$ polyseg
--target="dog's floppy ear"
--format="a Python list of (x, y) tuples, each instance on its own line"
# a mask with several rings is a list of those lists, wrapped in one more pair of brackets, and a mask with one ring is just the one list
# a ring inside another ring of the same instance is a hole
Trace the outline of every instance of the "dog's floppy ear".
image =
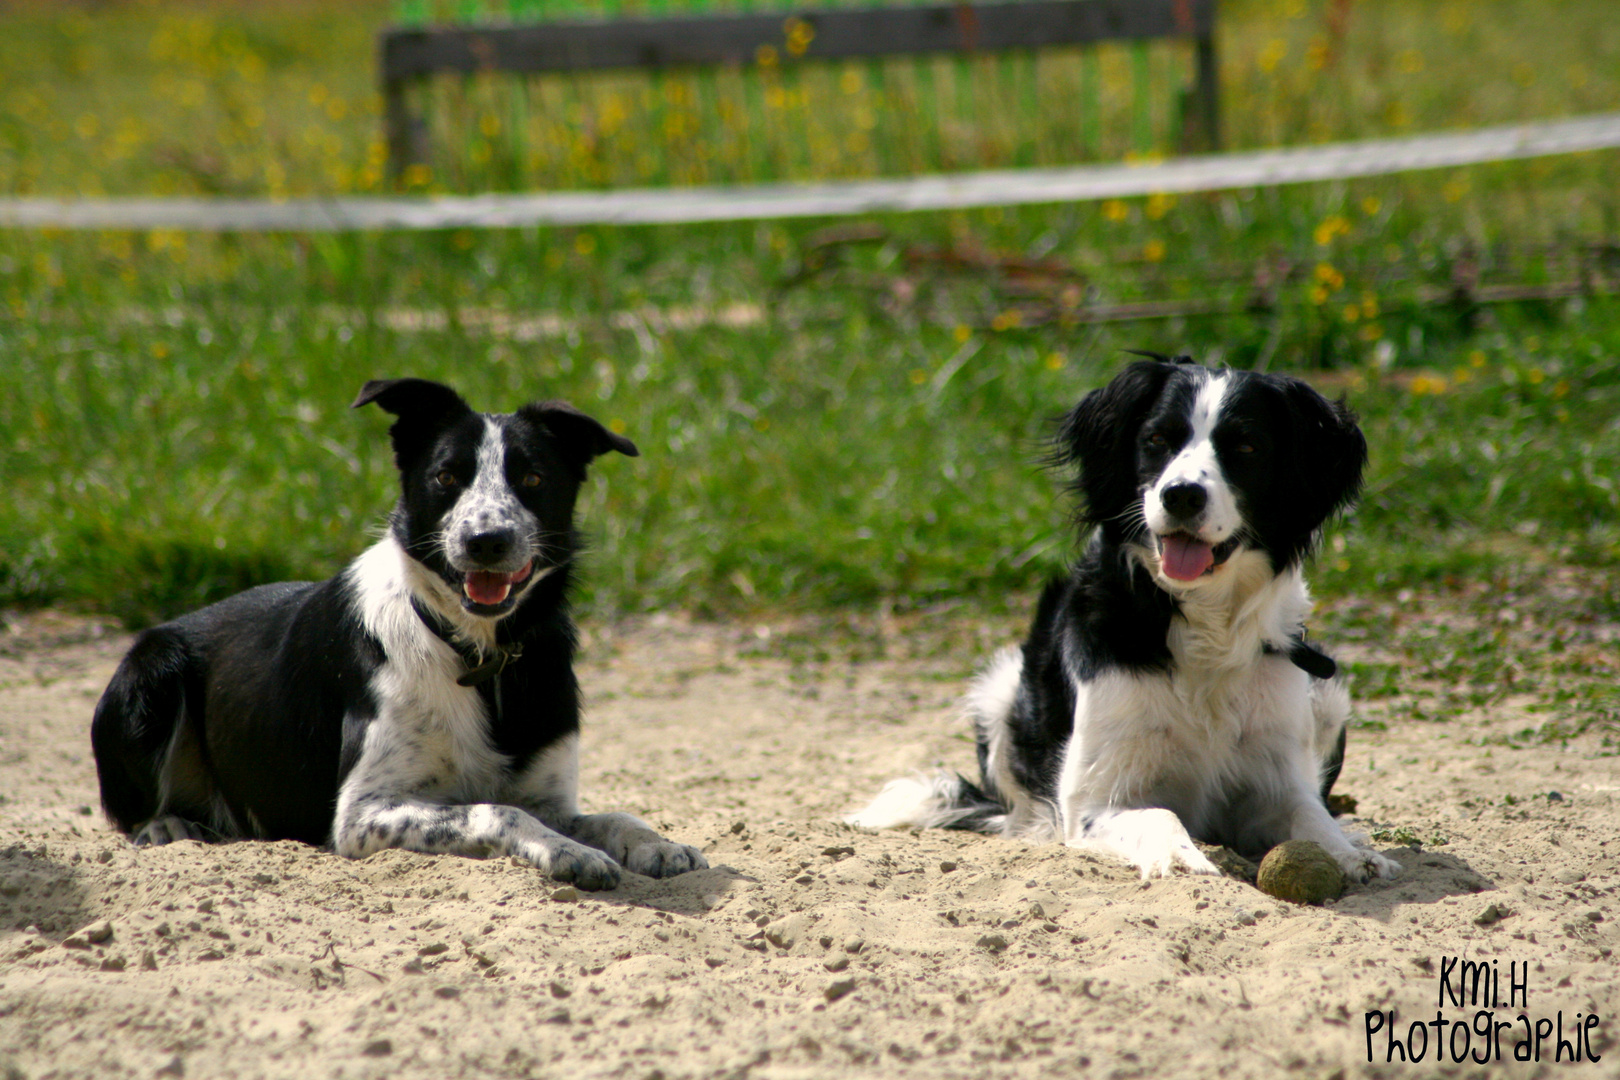
[(1132, 363), (1103, 388), (1091, 392), (1061, 420), (1052, 460), (1058, 464), (1078, 464), (1079, 475), (1076, 487), (1083, 500), (1082, 518), (1100, 524), (1121, 514), (1136, 496), (1138, 484), (1135, 447), (1140, 427), (1159, 398), (1174, 368), (1171, 362), (1152, 360)]
[(431, 381), (415, 378), (368, 380), (351, 406), (357, 408), (373, 402), (399, 418), (389, 429), (398, 467), (402, 469), (448, 424), (473, 411), (452, 388)]
[(639, 450), (631, 440), (613, 432), (596, 420), (565, 402), (549, 401), (529, 404), (518, 409), (518, 416), (552, 433), (562, 452), (581, 470), (598, 456), (613, 451), (632, 457), (639, 456)]
[(1342, 399), (1331, 402), (1302, 380), (1287, 378), (1284, 390), (1291, 419), (1292, 459), (1297, 481), (1293, 490), (1298, 493), (1297, 511), (1304, 527), (1314, 532), (1334, 513), (1350, 504), (1358, 494), (1368, 453), (1366, 442), (1354, 414)]

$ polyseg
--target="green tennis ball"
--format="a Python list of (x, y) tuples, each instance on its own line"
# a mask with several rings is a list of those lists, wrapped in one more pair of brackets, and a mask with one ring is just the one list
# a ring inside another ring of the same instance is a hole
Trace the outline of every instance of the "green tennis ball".
[(1291, 840), (1273, 847), (1261, 861), (1256, 884), (1261, 891), (1279, 899), (1301, 904), (1318, 904), (1341, 895), (1347, 884), (1346, 875), (1335, 859), (1319, 844), (1306, 840)]

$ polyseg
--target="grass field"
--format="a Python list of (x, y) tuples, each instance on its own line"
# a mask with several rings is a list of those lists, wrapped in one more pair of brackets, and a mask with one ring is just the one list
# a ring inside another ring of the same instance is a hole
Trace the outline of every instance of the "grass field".
[[(1573, 619), (1620, 619), (1620, 302), (1599, 295), (1465, 311), (1432, 302), (1466, 262), (1488, 280), (1547, 284), (1593, 268), (1612, 277), (1620, 211), (1614, 152), (1343, 184), (877, 220), (860, 243), (825, 245), (825, 221), (690, 228), (557, 229), (327, 237), (0, 233), (0, 477), (0, 605), (64, 604), (112, 612), (138, 626), (266, 578), (326, 576), (369, 541), (393, 497), (383, 414), (345, 409), (364, 379), (405, 373), (448, 380), (481, 407), (506, 410), (532, 397), (567, 397), (638, 441), (645, 456), (601, 462), (581, 510), (593, 547), (581, 596), (598, 614), (679, 606), (712, 612), (878, 605), (1021, 604), (1074, 546), (1056, 480), (1038, 466), (1049, 421), (1140, 347), (1305, 373), (1358, 408), (1374, 451), (1366, 497), (1317, 558), (1312, 582), (1325, 597), (1392, 598), (1411, 588), (1449, 590), (1490, 605), (1576, 575), (1556, 604)], [(0, 19), (0, 186), (13, 193), (315, 192), (380, 190), (369, 37), (388, 13), (382, 6), (221, 3), (10, 6)], [(1465, 2), (1340, 4), (1233, 0), (1222, 7), (1232, 142), (1261, 146), (1559, 115), (1620, 106), (1620, 37), (1606, 3)], [(1088, 327), (1071, 316), (1079, 294), (1093, 300), (1224, 297), (1230, 313)], [(501, 179), (460, 164), (424, 185), (475, 188)], [(1047, 317), (1028, 318), (1030, 281), (1016, 260), (1040, 262)], [(1478, 634), (1458, 636), (1439, 670), (1492, 647)], [(1267, 266), (1276, 271), (1266, 311), (1242, 310)], [(670, 177), (683, 152), (646, 142)]]

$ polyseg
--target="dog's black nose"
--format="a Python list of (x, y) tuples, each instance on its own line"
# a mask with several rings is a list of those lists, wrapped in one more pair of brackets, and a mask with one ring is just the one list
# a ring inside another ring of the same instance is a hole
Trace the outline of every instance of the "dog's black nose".
[(478, 534), (471, 537), (465, 542), (466, 553), (471, 559), (483, 563), (494, 563), (505, 559), (511, 551), (516, 541), (516, 533), (511, 530), (498, 530)]
[(1178, 483), (1165, 488), (1161, 496), (1164, 507), (1173, 516), (1183, 519), (1191, 518), (1201, 512), (1207, 504), (1208, 496), (1205, 487), (1192, 483)]

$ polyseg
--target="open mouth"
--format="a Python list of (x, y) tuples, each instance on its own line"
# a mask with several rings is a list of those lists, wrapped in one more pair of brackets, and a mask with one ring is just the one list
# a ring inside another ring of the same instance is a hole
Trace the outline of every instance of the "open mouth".
[(1237, 538), (1233, 537), (1217, 545), (1212, 545), (1186, 533), (1172, 533), (1157, 537), (1161, 569), (1165, 576), (1176, 581), (1189, 582), (1214, 572), (1234, 553), (1238, 546)]
[(531, 577), (533, 566), (532, 560), (518, 570), (510, 573), (495, 571), (470, 571), (466, 573), (463, 585), (464, 595), (472, 604), (487, 607), (498, 606), (506, 602), (513, 593), (514, 587), (519, 586)]

